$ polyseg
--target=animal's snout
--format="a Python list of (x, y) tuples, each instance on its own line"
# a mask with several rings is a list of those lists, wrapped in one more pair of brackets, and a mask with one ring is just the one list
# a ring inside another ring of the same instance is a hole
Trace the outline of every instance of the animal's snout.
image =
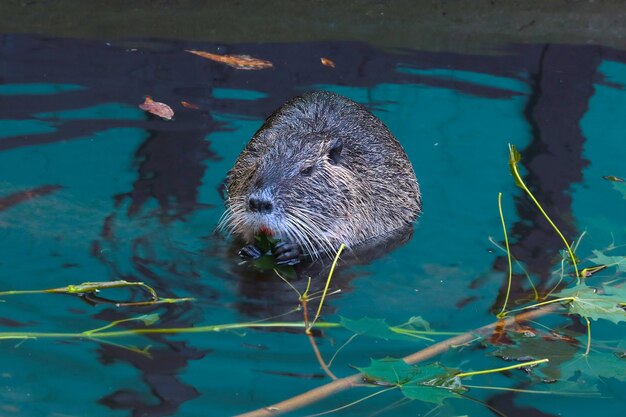
[(273, 209), (273, 205), (272, 201), (268, 198), (264, 196), (260, 195), (253, 195), (249, 197), (248, 203), (249, 211), (256, 212), (262, 214), (267, 214), (271, 213)]

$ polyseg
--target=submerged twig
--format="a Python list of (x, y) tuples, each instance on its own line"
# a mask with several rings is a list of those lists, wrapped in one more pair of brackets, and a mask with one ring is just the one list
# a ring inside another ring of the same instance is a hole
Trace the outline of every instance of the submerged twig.
[[(275, 404), (249, 412), (238, 415), (237, 417), (270, 417), (286, 413), (306, 406), (327, 397), (357, 386), (361, 384), (364, 376), (361, 372), (344, 378), (339, 379), (314, 389)], [(485, 333), (490, 331), (502, 322), (501, 320), (476, 329), (437, 343), (403, 358), (407, 364), (414, 364), (433, 357), (445, 351), (449, 348), (454, 346), (463, 344), (473, 339), (476, 333)], [(554, 312), (557, 306), (553, 304), (520, 314), (517, 316), (504, 319), (504, 326), (509, 326), (520, 322), (534, 319), (548, 314)]]

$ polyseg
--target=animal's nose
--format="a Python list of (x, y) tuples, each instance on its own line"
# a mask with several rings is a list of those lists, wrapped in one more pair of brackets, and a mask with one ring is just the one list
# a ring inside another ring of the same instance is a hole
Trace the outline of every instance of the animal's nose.
[(265, 197), (259, 196), (251, 196), (249, 199), (248, 204), (250, 211), (259, 213), (263, 214), (267, 214), (271, 213), (273, 209), (273, 205), (271, 201)]

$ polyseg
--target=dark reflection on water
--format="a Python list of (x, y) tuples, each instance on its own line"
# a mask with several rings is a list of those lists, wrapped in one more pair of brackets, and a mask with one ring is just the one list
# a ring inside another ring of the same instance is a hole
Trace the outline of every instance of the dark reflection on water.
[[(538, 199), (549, 207), (553, 207), (559, 218), (565, 220), (560, 228), (568, 240), (574, 240), (578, 234), (572, 214), (570, 190), (573, 184), (582, 182), (582, 173), (588, 162), (581, 156), (585, 140), (580, 125), (594, 91), (595, 74), (602, 58), (600, 48), (579, 48), (571, 46), (545, 45), (541, 52), (536, 70), (530, 73), (531, 92), (525, 113), (532, 130), (532, 141), (522, 154), (528, 171), (524, 178)], [(520, 259), (529, 259), (530, 271), (545, 279), (555, 253), (562, 245), (549, 224), (529, 205), (518, 202), (518, 209), (521, 218), (533, 218), (532, 223), (517, 224), (513, 230), (518, 240), (514, 254)], [(552, 250), (546, 251), (546, 246)]]
[[(185, 342), (171, 341), (164, 337), (152, 337), (152, 342), (159, 346), (151, 350), (151, 355), (147, 357), (125, 349), (108, 345), (101, 345), (99, 352), (101, 364), (110, 365), (118, 362), (127, 363), (136, 368), (142, 372), (142, 380), (150, 389), (152, 396), (156, 397), (157, 401), (152, 398), (148, 398), (140, 391), (129, 388), (116, 390), (98, 401), (113, 410), (132, 410), (132, 415), (137, 417), (146, 416), (164, 416), (176, 414), (180, 405), (201, 395), (195, 387), (180, 380), (176, 375), (189, 365), (189, 361), (202, 359), (208, 352), (191, 347)], [(183, 326), (189, 324), (182, 322)]]
[[(203, 139), (207, 131), (203, 129), (198, 131), (168, 132), (161, 134), (155, 132), (144, 142), (135, 155), (135, 162), (139, 176), (131, 192), (123, 196), (129, 198), (132, 202), (127, 212), (131, 216), (140, 211), (143, 204), (151, 198), (156, 199), (159, 205), (159, 212), (155, 214), (165, 221), (176, 219), (184, 219), (185, 214), (198, 208), (198, 194), (205, 171), (207, 162), (218, 157), (209, 148), (209, 144)], [(178, 140), (181, 135), (184, 139)]]
[[(388, 83), (451, 89), (459, 93), (483, 98), (504, 99), (525, 94), (510, 88), (483, 84), (452, 77), (398, 70), (398, 66), (414, 70), (441, 68), (500, 76), (526, 83), (531, 88), (523, 114), (532, 130), (530, 144), (522, 152), (527, 169), (524, 178), (538, 197), (557, 216), (566, 238), (571, 241), (580, 233), (573, 221), (571, 187), (582, 180), (582, 169), (588, 164), (582, 154), (585, 139), (579, 127), (597, 83), (611, 84), (599, 76), (596, 69), (603, 58), (626, 62), (626, 54), (594, 46), (514, 45), (502, 55), (483, 56), (413, 51), (382, 51), (361, 43), (330, 42), (272, 45), (211, 45), (180, 42), (147, 42), (107, 43), (10, 35), (0, 36), (0, 84), (37, 83), (80, 84), (84, 89), (59, 95), (14, 95), (8, 100), (0, 96), (2, 119), (29, 119), (38, 114), (52, 113), (54, 131), (5, 137), (0, 140), (0, 151), (73, 141), (110, 128), (139, 128), (147, 134), (133, 155), (132, 168), (137, 176), (131, 188), (111, 196), (115, 209), (101, 218), (100, 237), (92, 243), (91, 255), (107, 266), (116, 278), (146, 282), (165, 296), (191, 294), (209, 304), (220, 305), (220, 291), (204, 280), (211, 258), (223, 266), (210, 270), (214, 277), (236, 283), (238, 299), (231, 305), (244, 317), (258, 318), (276, 316), (297, 305), (293, 291), (273, 278), (238, 266), (229, 245), (213, 235), (210, 223), (194, 237), (203, 245), (188, 250), (167, 239), (170, 225), (186, 223), (197, 212), (220, 205), (219, 189), (212, 190), (214, 197), (209, 204), (199, 198), (207, 168), (221, 160), (211, 143), (213, 133), (228, 132), (229, 126), (213, 117), (214, 112), (234, 115), (242, 120), (261, 120), (286, 100), (317, 85), (372, 87)], [(181, 405), (199, 396), (197, 388), (178, 377), (192, 363), (211, 353), (169, 336), (152, 336), (151, 359), (108, 344), (99, 345), (98, 356), (102, 364), (125, 363), (137, 369), (155, 401), (134, 389), (116, 388), (99, 402), (114, 410), (130, 410), (133, 416), (173, 416)], [(519, 220), (512, 226), (513, 254), (527, 263), (528, 270), (546, 282), (562, 244), (526, 198), (515, 199)], [(273, 61), (276, 65), (271, 71), (239, 71), (184, 53), (185, 48), (230, 53), (245, 53)], [(183, 100), (198, 104), (200, 111), (177, 106), (175, 124), (147, 117), (135, 107), (147, 94), (174, 105)], [(191, 303), (158, 307), (163, 327), (194, 327), (204, 319)], [(59, 190), (65, 184), (42, 184), (34, 189), (0, 196), (0, 211)], [(510, 415), (547, 415), (535, 409), (515, 407), (512, 393), (494, 397), (493, 404)], [(263, 94), (255, 99), (215, 98), (215, 89), (251, 90)], [(127, 104), (122, 113), (93, 110), (87, 118), (68, 111), (88, 108), (106, 103)], [(350, 293), (353, 279), (363, 275), (346, 270), (338, 271), (333, 285)], [(111, 322), (128, 317), (130, 312), (107, 309), (93, 316)], [(327, 265), (302, 273), (315, 277), (313, 291), (320, 290), (328, 269)], [(331, 56), (338, 66), (331, 70), (319, 65), (319, 56)], [(494, 271), (506, 270), (505, 258), (496, 257)], [(366, 263), (381, 254), (364, 254), (357, 263)], [(522, 279), (513, 296), (524, 294), (527, 289)], [(293, 283), (302, 292), (306, 285), (306, 278)], [(301, 320), (301, 314), (296, 312), (282, 319)], [(367, 104), (375, 109), (383, 104), (372, 100)], [(502, 293), (492, 305), (501, 306)]]

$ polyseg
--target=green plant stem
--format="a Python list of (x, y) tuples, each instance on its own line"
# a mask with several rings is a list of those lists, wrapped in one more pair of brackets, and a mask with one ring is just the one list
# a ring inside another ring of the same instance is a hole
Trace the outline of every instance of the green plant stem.
[[(63, 332), (0, 332), (0, 339), (34, 339), (38, 338), (45, 339), (82, 338), (113, 338), (128, 337), (137, 335), (154, 334), (173, 334), (196, 333), (204, 333), (257, 328), (275, 328), (279, 327), (298, 328), (306, 329), (311, 324), (306, 322), (252, 322), (214, 325), (186, 328), (142, 328), (112, 331), (104, 332), (104, 330), (111, 328), (122, 322), (133, 321), (136, 319), (123, 319), (98, 328), (77, 333)], [(312, 326), (321, 329), (342, 328), (343, 324), (335, 322), (320, 322)], [(422, 335), (441, 336), (456, 335), (461, 333), (447, 332), (425, 331), (410, 331), (413, 333)], [(396, 327), (390, 327), (391, 331), (402, 333), (403, 329)]]
[(560, 298), (547, 301), (520, 308), (512, 310), (507, 312), (507, 314), (522, 311), (539, 307), (547, 305), (561, 302), (566, 301), (571, 302), (576, 300), (576, 298), (574, 297), (562, 297), (564, 298)]
[(538, 360), (532, 361), (517, 364), (506, 367), (490, 369), (479, 371), (468, 372), (456, 374), (455, 376), (461, 378), (492, 373), (496, 373), (505, 371), (529, 366), (533, 366), (542, 363), (549, 362), (549, 359), (546, 358)]
[(381, 390), (362, 398), (334, 409), (319, 413), (308, 415), (305, 417), (317, 417), (329, 414), (346, 409), (357, 404), (379, 395), (384, 393), (398, 388), (398, 386), (392, 386), (392, 387)]
[(545, 218), (556, 232), (563, 242), (566, 247), (571, 259), (571, 261), (574, 267), (577, 280), (577, 283), (580, 283), (580, 275), (577, 266), (577, 260), (570, 245), (561, 232), (544, 210), (541, 205), (526, 185), (522, 179), (517, 168), (517, 163), (519, 160), (519, 154), (513, 145), (509, 144), (509, 158), (511, 170), (517, 183), (526, 193), (531, 199)]
[(328, 363), (329, 368), (330, 367), (335, 359), (339, 354), (342, 350), (344, 348), (352, 342), (359, 334), (355, 333), (335, 351)]
[[(276, 275), (287, 285), (298, 295), (298, 299), (300, 299), (302, 298), (302, 294), (284, 277), (282, 276), (276, 268), (273, 269), (273, 270)], [(308, 291), (308, 287), (307, 285), (307, 289)]]
[(501, 387), (487, 386), (480, 386), (463, 384), (464, 387), (472, 389), (481, 389), (501, 391), (505, 391), (523, 393), (537, 394), (544, 395), (552, 395), (569, 396), (578, 397), (582, 396), (587, 397), (598, 397), (602, 394), (594, 394), (588, 393), (582, 394), (579, 392), (548, 391), (531, 390), (512, 388)]
[[(14, 339), (47, 338), (59, 339), (68, 338), (86, 338), (97, 337), (101, 339), (106, 338), (128, 337), (129, 336), (151, 334), (170, 334), (199, 333), (216, 332), (252, 328), (274, 328), (279, 327), (302, 328), (307, 328), (306, 323), (302, 322), (274, 322), (270, 323), (254, 322), (238, 323), (232, 324), (204, 326), (189, 328), (146, 328), (104, 332), (99, 331), (94, 333), (94, 330), (77, 333), (64, 333), (60, 332), (56, 333), (38, 332), (6, 332), (0, 333), (0, 339)], [(337, 328), (344, 327), (339, 323), (321, 322), (315, 325), (316, 328)]]
[(334, 271), (340, 256), (342, 252), (346, 245), (342, 243), (339, 248), (333, 261), (326, 283), (316, 314), (310, 326), (307, 330), (307, 333), (309, 333), (311, 328), (316, 322), (319, 317), (330, 284)]
[(92, 335), (114, 327), (121, 323), (132, 321), (136, 321), (136, 319), (130, 318), (128, 319), (124, 319), (115, 321), (108, 324), (104, 326), (86, 331), (83, 332), (83, 334), (91, 336)]
[(0, 292), (0, 296), (11, 295), (18, 295), (37, 294), (45, 294), (53, 292), (49, 290), (11, 290), (9, 291), (4, 291)]
[(558, 281), (548, 293), (543, 297), (544, 299), (550, 296), (560, 285), (564, 278), (565, 274), (565, 261), (563, 258), (561, 261), (561, 269), (560, 276)]
[(582, 316), (586, 322), (587, 330), (587, 341), (586, 350), (584, 354), (584, 356), (587, 356), (588, 355), (590, 351), (591, 341), (591, 326), (590, 322), (588, 318), (584, 316)]
[[(511, 253), (511, 258), (522, 271), (525, 275), (534, 293), (534, 299), (537, 300), (539, 299), (539, 294), (534, 283), (533, 283), (529, 273), (527, 271), (518, 259), (516, 259)], [(492, 244), (505, 253), (510, 253), (503, 247), (493, 240), (493, 237), (489, 237), (488, 239)]]
[[(361, 385), (364, 375), (360, 373), (339, 379), (283, 401), (238, 415), (237, 417), (272, 417), (296, 410), (335, 394)], [(484, 334), (492, 331), (497, 326), (502, 326), (502, 319), (479, 328), (453, 337), (430, 346), (405, 357), (402, 359), (408, 364), (414, 364), (431, 358), (455, 346), (462, 345), (474, 339), (476, 334)], [(552, 304), (537, 309), (504, 319), (504, 326), (508, 326), (540, 317), (555, 311), (556, 307)]]
[(11, 295), (42, 294), (65, 294), (76, 295), (97, 293), (106, 289), (132, 287), (138, 287), (148, 293), (150, 299), (145, 301), (130, 302), (106, 300), (106, 302), (114, 305), (118, 307), (143, 306), (150, 306), (160, 304), (168, 304), (196, 300), (193, 298), (160, 298), (154, 289), (142, 282), (131, 282), (123, 280), (117, 280), (115, 281), (91, 282), (87, 282), (79, 284), (74, 284), (63, 287), (38, 290), (15, 290), (0, 292), (0, 296)]
[(428, 337), (424, 337), (427, 335), (432, 336), (449, 336), (458, 335), (462, 332), (440, 332), (426, 331), (422, 331), (407, 329), (399, 327), (389, 327), (389, 331), (390, 330), (395, 333), (417, 338), (433, 342), (434, 340)]
[(505, 242), (509, 270), (508, 277), (508, 282), (506, 294), (504, 302), (501, 310), (496, 317), (500, 318), (504, 317), (504, 316), (510, 293), (511, 286), (512, 280), (512, 263), (510, 250), (505, 220), (504, 219), (502, 207), (502, 194), (503, 193), (499, 192), (498, 197), (498, 204), (500, 217), (502, 225)]

